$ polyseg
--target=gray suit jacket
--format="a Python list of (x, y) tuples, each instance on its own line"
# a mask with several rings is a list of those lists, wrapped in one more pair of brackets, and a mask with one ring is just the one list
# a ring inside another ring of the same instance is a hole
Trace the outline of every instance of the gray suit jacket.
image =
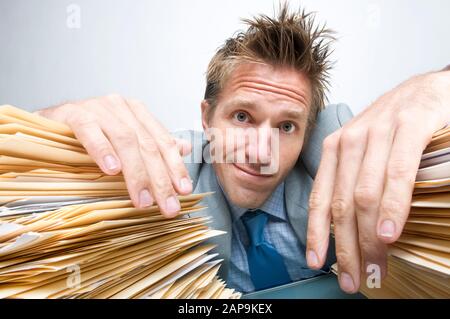
[[(352, 118), (352, 114), (347, 105), (343, 104), (330, 105), (320, 113), (317, 122), (304, 146), (298, 161), (285, 180), (285, 199), (288, 217), (302, 247), (306, 247), (306, 240), (308, 216), (308, 202), (313, 180), (316, 174), (320, 160), (323, 140), (328, 135), (343, 126), (345, 122)], [(188, 155), (185, 162), (194, 186), (194, 193), (209, 192), (214, 191), (214, 194), (205, 198), (202, 203), (209, 208), (189, 216), (204, 216), (208, 215), (212, 217), (211, 228), (225, 231), (226, 234), (211, 239), (207, 242), (217, 244), (215, 250), (223, 261), (219, 274), (222, 278), (227, 279), (231, 250), (232, 223), (230, 209), (217, 182), (214, 169), (212, 165), (198, 159), (192, 163), (194, 158)], [(190, 140), (193, 146), (192, 154), (201, 155), (208, 143), (204, 136), (203, 132), (184, 131), (173, 133), (174, 136)], [(330, 241), (327, 263), (327, 267), (335, 261), (334, 248), (334, 242)]]

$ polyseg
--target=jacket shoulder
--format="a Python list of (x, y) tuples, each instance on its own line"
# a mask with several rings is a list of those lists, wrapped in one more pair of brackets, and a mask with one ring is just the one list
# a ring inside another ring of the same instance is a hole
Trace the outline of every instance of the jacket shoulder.
[(204, 148), (208, 141), (202, 131), (188, 130), (183, 130), (179, 131), (171, 132), (173, 137), (183, 139), (191, 143), (192, 148), (191, 153), (184, 157), (183, 159), (185, 166), (188, 171), (189, 175), (193, 182), (194, 190), (196, 186), (200, 175), (200, 171), (202, 166), (204, 162), (203, 157)]
[(348, 105), (341, 103), (337, 104), (331, 104), (319, 113), (317, 120), (312, 128), (308, 139), (305, 143), (302, 150), (300, 158), (303, 163), (308, 174), (314, 179), (317, 172), (320, 161), (322, 150), (322, 145), (324, 140), (327, 136), (341, 128), (347, 122), (353, 117), (353, 115)]

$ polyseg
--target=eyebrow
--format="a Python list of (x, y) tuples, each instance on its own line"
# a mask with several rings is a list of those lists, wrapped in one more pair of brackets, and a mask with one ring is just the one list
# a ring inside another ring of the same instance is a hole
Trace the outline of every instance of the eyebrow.
[(225, 109), (236, 107), (238, 107), (245, 108), (257, 111), (257, 105), (254, 103), (250, 101), (241, 99), (235, 99), (231, 101), (227, 103), (226, 102)]
[[(239, 107), (249, 109), (254, 111), (258, 111), (258, 109), (257, 105), (253, 102), (246, 100), (241, 99), (237, 99), (230, 102), (225, 105), (225, 109), (231, 108), (234, 107)], [(296, 119), (302, 120), (305, 116), (305, 112), (303, 111), (296, 110), (292, 109), (281, 111), (281, 115), (288, 118), (298, 120)], [(302, 105), (302, 109), (304, 109), (303, 107)]]
[(296, 119), (303, 119), (305, 115), (304, 116), (304, 112), (295, 110), (287, 110), (282, 113), (283, 115), (289, 118)]

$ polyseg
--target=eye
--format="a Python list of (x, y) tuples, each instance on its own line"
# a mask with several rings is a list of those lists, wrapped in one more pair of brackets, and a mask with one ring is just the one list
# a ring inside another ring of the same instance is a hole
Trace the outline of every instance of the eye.
[(247, 113), (243, 112), (244, 111), (240, 111), (235, 113), (234, 112), (234, 117), (237, 121), (242, 122), (246, 122), (248, 120), (248, 116)]
[(285, 133), (292, 133), (295, 129), (295, 125), (293, 123), (289, 122), (286, 122), (281, 125), (281, 130)]

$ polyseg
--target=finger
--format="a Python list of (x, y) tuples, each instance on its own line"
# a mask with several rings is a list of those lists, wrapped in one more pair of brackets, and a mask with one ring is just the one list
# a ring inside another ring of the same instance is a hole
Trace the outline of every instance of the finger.
[[(125, 138), (125, 142), (130, 144), (126, 146), (120, 140), (124, 138), (117, 135), (116, 129), (110, 129), (115, 126), (108, 124), (105, 128), (112, 137), (112, 144), (121, 143), (123, 148), (127, 147), (139, 156), (139, 165), (142, 176), (140, 179), (145, 178), (146, 188), (141, 191), (139, 198), (140, 208), (144, 200), (146, 207), (150, 205), (148, 198), (156, 201), (161, 210), (161, 213), (167, 217), (172, 217), (177, 215), (181, 208), (180, 204), (166, 168), (157, 146), (153, 139), (141, 126), (139, 122), (134, 119), (134, 115), (130, 112), (129, 107), (120, 103), (120, 97), (112, 96), (108, 98), (109, 104), (104, 104), (104, 110), (113, 107), (117, 108), (115, 114), (121, 114), (121, 118), (127, 123), (127, 130), (130, 130), (130, 125), (134, 133), (125, 136), (134, 136), (135, 140)], [(130, 176), (130, 184), (133, 180)], [(130, 169), (131, 175), (134, 170)]]
[(390, 121), (385, 121), (374, 129), (369, 130), (368, 137), (367, 147), (359, 174), (354, 193), (355, 210), (357, 218), (359, 244), (362, 260), (362, 271), (366, 276), (373, 269), (374, 265), (379, 267), (382, 277), (386, 275), (386, 257), (387, 249), (385, 244), (378, 239), (377, 232), (378, 213), (384, 184), (386, 167), (391, 147), (395, 129)]
[(174, 186), (178, 193), (186, 195), (191, 193), (193, 189), (192, 183), (179, 151), (176, 141), (169, 133), (147, 110), (145, 106), (141, 102), (134, 100), (130, 100), (128, 103), (132, 112), (154, 139), (157, 145), (161, 155), (167, 168)]
[(145, 158), (149, 159), (144, 162), (149, 175), (150, 186), (153, 194), (163, 214), (167, 217), (173, 217), (177, 215), (181, 209), (181, 205), (177, 197), (171, 180), (164, 162), (155, 143), (148, 141), (140, 144), (141, 151)]
[(336, 256), (338, 264), (340, 288), (349, 293), (353, 293), (357, 292), (359, 287), (361, 270), (360, 265), (360, 256), (358, 232), (356, 216), (354, 208), (354, 199), (353, 195), (358, 175), (365, 151), (367, 134), (365, 129), (359, 129), (356, 127), (351, 127), (343, 130), (340, 140), (336, 179), (331, 208), (332, 215), (334, 226), (334, 231), (336, 247)]
[(75, 112), (66, 119), (66, 123), (70, 126), (76, 137), (101, 169), (107, 174), (112, 175), (118, 174), (121, 170), (121, 164), (119, 158), (111, 144), (102, 131), (94, 115), (89, 112)]
[[(384, 243), (394, 243), (399, 237), (409, 214), (414, 184), (417, 173), (420, 163), (422, 153), (431, 138), (433, 131), (421, 123), (426, 120), (426, 116), (420, 116), (414, 119), (408, 116), (407, 120), (401, 121), (397, 128), (387, 166), (386, 175), (386, 181), (381, 201), (379, 218), (377, 224), (377, 230), (378, 236)], [(419, 123), (415, 122), (420, 119)]]
[(129, 126), (120, 121), (118, 115), (113, 112), (97, 101), (90, 101), (87, 106), (96, 111), (97, 120), (103, 132), (113, 147), (122, 165), (122, 170), (129, 194), (134, 206), (140, 208), (151, 206), (154, 200), (152, 196), (147, 171), (140, 152), (137, 137), (133, 129)]
[(307, 235), (307, 251), (306, 255), (309, 268), (320, 269), (324, 264), (326, 259), (329, 242), (331, 218), (331, 211), (330, 209), (332, 196), (334, 188), (334, 182), (337, 164), (337, 155), (339, 139), (339, 131), (326, 138), (323, 144), (323, 150), (319, 168), (314, 181), (309, 201), (309, 213)]
[(38, 110), (33, 113), (35, 113), (41, 116), (60, 122), (65, 123), (68, 125), (67, 120), (68, 119), (70, 115), (72, 115), (74, 109), (80, 109), (82, 108), (77, 105), (69, 103), (68, 103), (58, 106), (54, 106), (43, 109)]

